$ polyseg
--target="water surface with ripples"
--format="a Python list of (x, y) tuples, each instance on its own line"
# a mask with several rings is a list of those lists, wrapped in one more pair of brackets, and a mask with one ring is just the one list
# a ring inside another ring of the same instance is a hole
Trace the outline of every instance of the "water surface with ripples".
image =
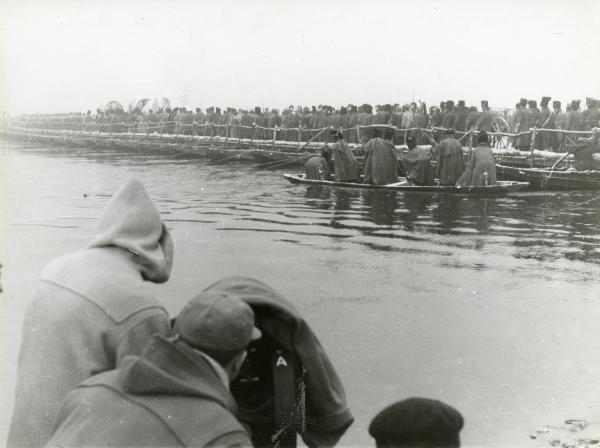
[(22, 316), (32, 283), (44, 264), (56, 256), (85, 247), (106, 202), (128, 175), (142, 179), (172, 232), (177, 247), (172, 280), (154, 289), (173, 314), (190, 298), (223, 275), (251, 275), (273, 286), (294, 302), (310, 322), (337, 367), (357, 421), (342, 440), (342, 445), (373, 445), (366, 431), (370, 418), (385, 405), (397, 399), (415, 395), (438, 398), (456, 406), (465, 415), (464, 446), (532, 446), (527, 435), (544, 424), (560, 424), (566, 418), (600, 419), (600, 303), (598, 298), (600, 265), (600, 195), (596, 192), (519, 193), (495, 199), (421, 193), (361, 191), (291, 185), (281, 177), (284, 169), (262, 170), (245, 163), (220, 164), (177, 154), (41, 147), (0, 143), (0, 260), (3, 264), (1, 310), (4, 320), (0, 339), (4, 362), (0, 368), (3, 408), (0, 414), (0, 441), (6, 432), (10, 414)]

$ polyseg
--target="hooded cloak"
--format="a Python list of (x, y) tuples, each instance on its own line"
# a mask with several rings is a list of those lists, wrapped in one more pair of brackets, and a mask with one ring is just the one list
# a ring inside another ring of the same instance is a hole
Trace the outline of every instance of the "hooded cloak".
[(37, 282), (25, 315), (22, 332), (22, 342), (18, 364), (15, 404), (7, 445), (18, 447), (38, 447), (44, 445), (51, 433), (52, 426), (64, 396), (79, 383), (95, 374), (115, 368), (125, 355), (140, 353), (153, 333), (169, 335), (169, 322), (167, 313), (158, 300), (145, 289), (144, 280), (162, 282), (167, 280), (171, 269), (173, 248), (170, 236), (163, 224), (157, 210), (139, 181), (132, 178), (118, 190), (107, 205), (97, 227), (96, 235), (87, 250), (57, 258), (46, 266)]
[(359, 178), (358, 168), (358, 164), (347, 143), (342, 140), (337, 140), (332, 147), (332, 156), (336, 180), (337, 181), (345, 181), (354, 180)]
[(364, 183), (379, 185), (384, 185), (397, 182), (398, 178), (398, 161), (393, 144), (381, 138), (377, 137), (369, 141), (366, 146), (367, 155), (364, 167)]

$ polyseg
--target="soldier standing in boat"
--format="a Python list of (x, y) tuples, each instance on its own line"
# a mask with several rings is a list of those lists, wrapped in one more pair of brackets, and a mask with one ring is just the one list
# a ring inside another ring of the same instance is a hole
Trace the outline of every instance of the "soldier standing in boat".
[(477, 146), (470, 151), (467, 167), (455, 185), (460, 187), (473, 186), (487, 186), (496, 184), (496, 168), (494, 155), (489, 143), (489, 137), (486, 131), (481, 131), (477, 137)]
[(430, 141), (434, 152), (437, 156), (438, 161), (437, 172), (439, 185), (454, 186), (464, 171), (464, 164), (461, 144), (454, 136), (454, 129), (447, 129), (445, 132), (445, 137), (440, 144), (436, 143), (434, 139), (430, 137)]
[(391, 141), (394, 134), (393, 128), (385, 128), (384, 138), (379, 137), (381, 134), (379, 129), (372, 129), (375, 137), (368, 142), (366, 146), (367, 155), (364, 168), (364, 184), (384, 185), (397, 182), (398, 178), (398, 159), (393, 145)]
[(330, 131), (331, 135), (335, 140), (335, 142), (332, 147), (331, 151), (336, 181), (355, 181), (359, 179), (358, 164), (348, 145), (344, 140), (342, 132), (334, 129)]

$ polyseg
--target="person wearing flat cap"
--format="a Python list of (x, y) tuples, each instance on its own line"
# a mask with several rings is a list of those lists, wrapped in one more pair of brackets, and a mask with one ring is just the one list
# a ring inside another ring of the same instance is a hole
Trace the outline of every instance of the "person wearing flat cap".
[(369, 433), (375, 440), (377, 448), (406, 447), (417, 447), (421, 448), (434, 447), (460, 448), (460, 432), (464, 425), (464, 419), (458, 410), (440, 401), (426, 398), (410, 398), (395, 403), (385, 408), (374, 417), (368, 428)]
[(252, 446), (249, 434), (235, 416), (237, 405), (230, 391), (230, 381), (238, 375), (250, 342), (261, 337), (261, 332), (255, 326), (254, 312), (247, 303), (225, 292), (213, 292), (205, 291), (190, 301), (175, 319), (171, 338), (157, 335), (151, 338), (141, 355), (126, 357), (117, 369), (91, 377), (68, 394), (55, 425), (55, 431), (46, 446), (100, 446), (111, 447), (132, 446), (161, 447), (189, 446), (200, 447), (237, 447)]

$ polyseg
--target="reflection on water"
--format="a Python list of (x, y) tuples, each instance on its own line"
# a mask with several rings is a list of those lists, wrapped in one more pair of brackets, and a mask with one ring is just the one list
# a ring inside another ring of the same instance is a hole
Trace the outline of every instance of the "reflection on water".
[[(43, 260), (84, 244), (109, 197), (128, 175), (142, 179), (176, 239), (175, 278), (163, 286), (169, 311), (176, 312), (188, 298), (220, 276), (235, 274), (256, 276), (288, 294), (313, 323), (344, 379), (357, 421), (344, 440), (345, 445), (373, 445), (365, 430), (369, 419), (386, 401), (411, 395), (435, 396), (454, 404), (468, 417), (464, 440), (478, 445), (521, 446), (533, 428), (551, 421), (598, 409), (600, 392), (589, 392), (600, 374), (600, 350), (598, 334), (597, 278), (600, 271), (600, 196), (595, 192), (520, 193), (504, 197), (487, 198), (290, 185), (281, 175), (285, 170), (261, 170), (245, 163), (219, 164), (187, 156), (156, 152), (49, 148), (0, 145), (0, 252), (5, 298), (23, 275), (17, 296), (25, 295)], [(19, 300), (5, 302), (5, 307), (21, 306)], [(17, 358), (13, 343), (11, 357)]]
[[(600, 198), (596, 192), (521, 193), (499, 198), (466, 197), (438, 194), (345, 189), (322, 186), (294, 186), (286, 184), (279, 176), (283, 171), (258, 171), (250, 164), (217, 164), (179, 154), (175, 156), (168, 153), (95, 149), (29, 147), (20, 149), (22, 154), (57, 159), (67, 159), (75, 171), (84, 166), (88, 169), (96, 163), (126, 170), (135, 175), (152, 175), (151, 182), (158, 187), (158, 202), (170, 221), (222, 224), (222, 217), (229, 217), (235, 225), (226, 225), (226, 230), (305, 234), (324, 234), (348, 237), (348, 231), (352, 232), (352, 242), (363, 245), (359, 235), (386, 239), (368, 247), (375, 249), (401, 244), (408, 240), (452, 247), (469, 247), (477, 252), (492, 247), (499, 253), (518, 259), (548, 260), (553, 261), (563, 259), (595, 264), (600, 263), (600, 252), (597, 248), (600, 218)], [(111, 196), (108, 192), (81, 191), (89, 202), (77, 206), (96, 208), (98, 203)], [(38, 173), (36, 177), (43, 181), (54, 173)], [(56, 225), (51, 223), (29, 223), (27, 225)], [(471, 239), (466, 244), (463, 236)], [(478, 238), (471, 244), (474, 234)]]

